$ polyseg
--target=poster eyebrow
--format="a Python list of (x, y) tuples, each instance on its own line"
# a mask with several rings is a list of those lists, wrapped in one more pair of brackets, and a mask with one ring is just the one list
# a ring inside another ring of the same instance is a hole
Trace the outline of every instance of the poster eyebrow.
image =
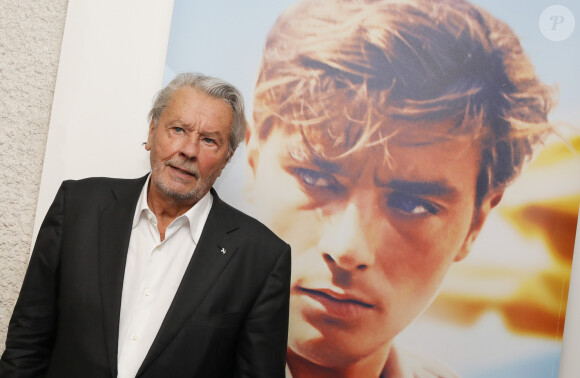
[(389, 188), (396, 191), (419, 195), (443, 196), (453, 195), (457, 190), (443, 182), (437, 181), (415, 181), (395, 180), (391, 180), (386, 183), (377, 183), (381, 186)]
[(312, 156), (312, 163), (319, 167), (320, 169), (330, 173), (338, 173), (342, 171), (342, 169), (341, 165), (335, 162), (332, 162), (318, 156)]
[(337, 162), (334, 162), (324, 158), (312, 152), (309, 148), (305, 148), (297, 149), (287, 148), (290, 157), (294, 160), (300, 162), (309, 162), (315, 165), (321, 170), (333, 174), (343, 172), (342, 165)]

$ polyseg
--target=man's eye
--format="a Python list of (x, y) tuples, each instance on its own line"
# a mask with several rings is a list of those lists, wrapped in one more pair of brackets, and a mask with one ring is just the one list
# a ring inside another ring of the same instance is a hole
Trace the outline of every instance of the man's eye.
[(212, 145), (210, 144), (214, 144), (216, 143), (214, 139), (208, 138), (204, 138), (202, 139), (204, 143), (208, 144)]
[(175, 133), (180, 134), (184, 133), (186, 131), (183, 128), (179, 127), (174, 127), (173, 129)]
[(387, 206), (405, 215), (419, 216), (434, 215), (438, 213), (439, 209), (429, 201), (428, 201), (416, 196), (403, 193), (392, 193), (387, 196)]
[(337, 194), (342, 190), (342, 186), (333, 176), (326, 173), (308, 169), (302, 168), (296, 168), (294, 171), (294, 175), (304, 184), (308, 187), (318, 190), (329, 190)]

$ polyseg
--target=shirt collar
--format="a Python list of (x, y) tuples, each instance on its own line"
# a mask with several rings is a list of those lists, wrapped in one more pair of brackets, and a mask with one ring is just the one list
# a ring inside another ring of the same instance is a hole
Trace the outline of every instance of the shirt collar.
[[(197, 244), (210, 211), (213, 203), (213, 197), (209, 191), (200, 200), (185, 213), (173, 221), (172, 224), (178, 219), (185, 217), (188, 221), (191, 235), (195, 243)], [(150, 173), (140, 193), (132, 224), (133, 229), (137, 226), (142, 217), (147, 217), (148, 214), (152, 214), (154, 223), (157, 224), (156, 219), (153, 213), (150, 209), (147, 202), (147, 192), (151, 176)]]

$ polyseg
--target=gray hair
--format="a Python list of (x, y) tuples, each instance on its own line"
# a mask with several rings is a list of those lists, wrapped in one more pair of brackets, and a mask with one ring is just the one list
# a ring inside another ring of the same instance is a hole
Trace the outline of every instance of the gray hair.
[(228, 153), (230, 156), (244, 138), (246, 129), (247, 122), (245, 116), (244, 103), (242, 94), (237, 88), (221, 79), (197, 73), (183, 73), (178, 75), (164, 88), (157, 93), (154, 99), (153, 105), (148, 115), (150, 122), (154, 122), (155, 127), (158, 123), (161, 115), (169, 103), (175, 91), (182, 87), (190, 87), (206, 95), (223, 100), (230, 105), (233, 113), (233, 118), (229, 143), (229, 149)]

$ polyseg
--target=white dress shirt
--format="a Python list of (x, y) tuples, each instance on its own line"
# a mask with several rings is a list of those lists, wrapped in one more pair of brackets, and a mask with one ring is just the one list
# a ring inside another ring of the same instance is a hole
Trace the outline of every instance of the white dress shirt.
[(166, 230), (165, 239), (161, 242), (156, 219), (147, 202), (147, 192), (150, 176), (141, 191), (134, 217), (127, 257), (123, 285), (120, 317), (118, 347), (118, 378), (134, 378), (154, 340), (181, 281), (198, 242), (212, 205), (214, 199), (209, 192), (190, 209), (171, 223)]

